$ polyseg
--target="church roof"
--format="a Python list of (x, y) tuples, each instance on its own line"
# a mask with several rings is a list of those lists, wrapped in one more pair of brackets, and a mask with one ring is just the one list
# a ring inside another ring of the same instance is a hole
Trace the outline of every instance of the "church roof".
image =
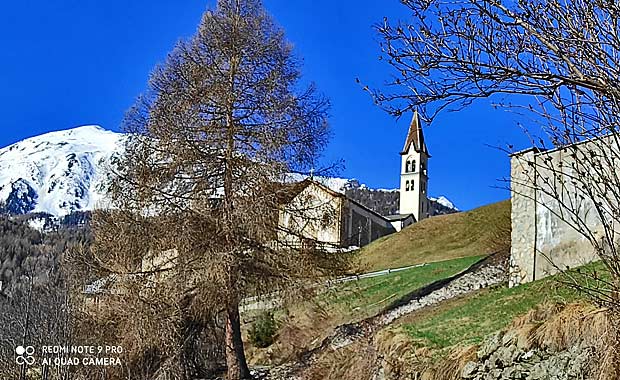
[(277, 184), (278, 190), (276, 191), (276, 195), (280, 204), (285, 204), (290, 202), (298, 195), (309, 186), (312, 180), (308, 179), (304, 179), (304, 180), (296, 182), (280, 184)]
[(415, 220), (415, 216), (412, 214), (393, 214), (395, 215), (390, 215), (384, 216), (384, 218), (390, 221), (401, 221), (411, 218)]
[(430, 157), (428, 150), (425, 143), (424, 136), (419, 117), (418, 112), (414, 110), (414, 113), (403, 149), (400, 154), (403, 155), (409, 151), (409, 147), (413, 144), (415, 152), (421, 152), (425, 153)]

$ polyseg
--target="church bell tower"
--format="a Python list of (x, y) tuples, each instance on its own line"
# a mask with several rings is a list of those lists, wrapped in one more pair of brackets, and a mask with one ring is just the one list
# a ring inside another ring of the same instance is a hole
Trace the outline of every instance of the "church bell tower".
[(430, 156), (424, 140), (424, 136), (417, 111), (415, 111), (409, 129), (403, 149), (400, 153), (401, 157), (400, 196), (400, 208), (399, 212), (401, 215), (412, 214), (418, 222), (430, 215), (430, 203), (427, 197), (428, 175), (428, 160)]

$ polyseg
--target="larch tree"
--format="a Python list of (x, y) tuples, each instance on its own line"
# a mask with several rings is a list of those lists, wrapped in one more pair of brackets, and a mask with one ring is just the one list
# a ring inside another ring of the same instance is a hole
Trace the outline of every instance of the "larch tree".
[[(620, 118), (620, 9), (617, 2), (602, 0), (585, 1), (541, 0), (506, 1), (502, 0), (407, 0), (401, 2), (412, 18), (405, 21), (386, 20), (375, 26), (382, 43), (383, 58), (394, 71), (387, 90), (368, 90), (378, 104), (393, 115), (398, 116), (411, 109), (417, 109), (430, 121), (442, 110), (460, 110), (478, 99), (490, 98), (499, 106), (526, 115), (531, 123), (526, 129), (540, 152), (550, 148), (560, 150), (563, 161), (546, 154), (524, 163), (526, 180), (518, 184), (532, 194), (542, 194), (536, 202), (579, 233), (601, 260), (605, 272), (584, 270), (571, 273), (569, 283), (590, 295), (599, 303), (607, 307), (616, 325), (620, 314)], [(607, 356), (615, 379), (620, 372), (618, 353)], [(610, 343), (620, 348), (620, 334), (617, 330)]]
[[(176, 378), (193, 378), (204, 373), (204, 361), (218, 355), (201, 355), (206, 339), (224, 339), (228, 380), (250, 378), (241, 335), (239, 304), (247, 296), (278, 295), (343, 271), (347, 266), (346, 256), (331, 254), (319, 244), (290, 244), (282, 237), (288, 234), (302, 235), (302, 231), (282, 231), (278, 220), (283, 201), (295, 187), (285, 182), (289, 173), (307, 171), (315, 166), (329, 137), (327, 119), (328, 101), (310, 85), (301, 83), (300, 64), (283, 32), (266, 12), (259, 0), (220, 0), (214, 10), (205, 12), (195, 36), (178, 44), (164, 63), (155, 69), (149, 81), (149, 89), (127, 113), (123, 126), (128, 134), (125, 154), (117, 159), (111, 172), (108, 190), (111, 207), (95, 212), (93, 219), (93, 260), (118, 281), (117, 292), (123, 296), (110, 301), (116, 308), (119, 329), (123, 329), (133, 363), (143, 363), (141, 370), (144, 377), (165, 373)], [(221, 322), (225, 326), (223, 337), (210, 329)], [(318, 216), (324, 222), (326, 211)]]

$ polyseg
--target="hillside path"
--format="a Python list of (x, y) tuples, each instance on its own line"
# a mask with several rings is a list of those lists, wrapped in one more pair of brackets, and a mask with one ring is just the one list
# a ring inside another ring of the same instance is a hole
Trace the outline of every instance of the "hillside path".
[(376, 332), (400, 318), (427, 307), (435, 305), (447, 300), (507, 281), (507, 255), (494, 254), (487, 257), (474, 264), (464, 271), (449, 278), (434, 282), (409, 294), (376, 315), (359, 322), (341, 325), (317, 347), (304, 353), (299, 361), (270, 369), (256, 369), (256, 379), (275, 380), (303, 380), (303, 371), (313, 365), (321, 354), (327, 351), (337, 351), (363, 339), (371, 340)]

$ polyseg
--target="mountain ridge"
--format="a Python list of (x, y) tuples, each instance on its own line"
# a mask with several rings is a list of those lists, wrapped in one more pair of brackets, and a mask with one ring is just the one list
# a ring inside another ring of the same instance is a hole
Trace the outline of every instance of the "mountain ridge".
[(74, 211), (91, 210), (104, 197), (100, 186), (105, 167), (114, 155), (121, 151), (124, 138), (123, 134), (106, 130), (96, 125), (86, 125), (74, 128), (50, 132), (22, 140), (0, 149), (0, 201), (4, 203), (4, 212), (12, 214), (21, 214), (43, 212), (58, 216), (64, 216)]
[[(104, 200), (103, 177), (112, 157), (122, 153), (126, 139), (125, 134), (107, 130), (98, 125), (84, 125), (78, 127), (50, 132), (27, 138), (0, 149), (0, 195), (1, 211), (10, 214), (46, 213), (58, 217), (63, 217), (75, 212), (92, 210)], [(336, 191), (341, 192), (367, 207), (383, 215), (398, 213), (398, 190), (372, 189), (355, 179), (331, 177), (315, 178)], [(436, 214), (458, 211), (446, 197), (430, 198), (435, 210), (440, 210)]]

